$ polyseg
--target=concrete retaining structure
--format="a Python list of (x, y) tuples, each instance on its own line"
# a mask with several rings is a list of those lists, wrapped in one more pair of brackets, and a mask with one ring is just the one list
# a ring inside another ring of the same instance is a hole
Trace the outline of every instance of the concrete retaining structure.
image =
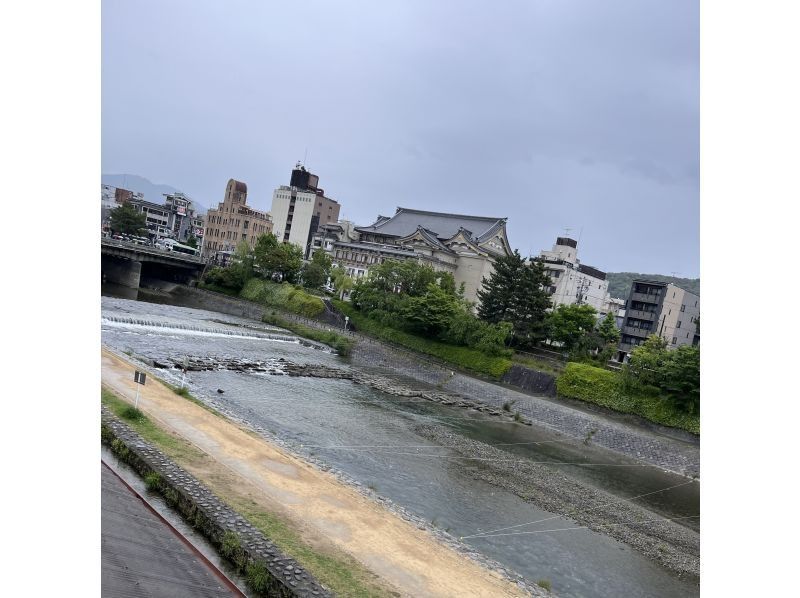
[[(265, 588), (258, 594), (267, 596), (311, 598), (334, 595), (320, 584), (293, 559), (284, 554), (258, 530), (224, 503), (193, 476), (175, 464), (159, 450), (143, 440), (140, 436), (103, 407), (101, 418), (102, 441), (122, 460), (130, 464), (142, 477), (155, 472), (160, 477), (159, 489), (169, 504), (179, 512), (189, 524), (198, 530), (242, 571), (248, 568), (257, 568), (265, 572)], [(231, 542), (235, 537), (239, 542)]]
[(138, 261), (103, 255), (101, 259), (101, 265), (103, 281), (135, 289), (139, 287), (142, 264)]
[(514, 364), (507, 373), (503, 375), (500, 382), (542, 396), (556, 397), (556, 379), (553, 375), (528, 368), (518, 364)]

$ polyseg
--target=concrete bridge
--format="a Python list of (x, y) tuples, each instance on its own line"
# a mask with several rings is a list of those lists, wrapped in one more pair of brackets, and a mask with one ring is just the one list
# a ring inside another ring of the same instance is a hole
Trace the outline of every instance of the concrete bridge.
[(198, 257), (118, 240), (101, 238), (101, 269), (104, 282), (111, 283), (138, 290), (142, 279), (149, 279), (186, 284), (199, 278), (205, 267), (205, 263)]

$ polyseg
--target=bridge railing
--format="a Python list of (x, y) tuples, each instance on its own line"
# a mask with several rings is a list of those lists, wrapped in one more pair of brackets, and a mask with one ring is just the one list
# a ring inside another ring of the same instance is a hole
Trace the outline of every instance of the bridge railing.
[(193, 256), (174, 251), (170, 251), (150, 245), (144, 245), (122, 240), (106, 238), (101, 238), (101, 245), (118, 247), (124, 249), (130, 249), (154, 255), (167, 256), (177, 259), (194, 262), (200, 264), (206, 263), (200, 256)]

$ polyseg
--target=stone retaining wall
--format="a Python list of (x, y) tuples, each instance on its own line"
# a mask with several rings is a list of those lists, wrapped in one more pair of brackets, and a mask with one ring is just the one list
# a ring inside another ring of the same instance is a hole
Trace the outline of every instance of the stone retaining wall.
[[(143, 477), (156, 472), (160, 477), (159, 489), (169, 504), (179, 512), (189, 524), (202, 533), (221, 553), (230, 558), (239, 569), (256, 568), (265, 570), (265, 588), (258, 594), (267, 596), (290, 597), (317, 597), (334, 595), (320, 584), (293, 559), (285, 555), (259, 531), (217, 497), (193, 476), (175, 464), (160, 451), (145, 441), (125, 424), (103, 407), (102, 412), (102, 441), (122, 460), (129, 464)], [(238, 546), (231, 550), (232, 533), (238, 540)]]
[(184, 286), (178, 286), (173, 290), (172, 294), (191, 301), (193, 307), (257, 320), (261, 321), (265, 312), (265, 307), (251, 301), (199, 288)]

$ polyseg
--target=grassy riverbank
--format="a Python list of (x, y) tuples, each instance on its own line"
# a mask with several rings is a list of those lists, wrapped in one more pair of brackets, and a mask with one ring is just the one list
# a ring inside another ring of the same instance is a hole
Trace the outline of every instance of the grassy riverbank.
[[(322, 583), (329, 587), (337, 595), (359, 597), (387, 597), (393, 594), (373, 574), (348, 555), (336, 549), (323, 549), (313, 545), (302, 537), (292, 522), (277, 513), (266, 511), (250, 497), (246, 490), (234, 481), (210, 472), (213, 463), (210, 457), (182, 438), (167, 431), (141, 413), (134, 410), (128, 403), (106, 388), (101, 389), (101, 401), (110, 411), (122, 419), (147, 441), (153, 444), (179, 465), (197, 476), (222, 500), (239, 513), (286, 553), (294, 558)], [(201, 478), (197, 472), (209, 472)]]
[(498, 379), (509, 370), (512, 364), (511, 360), (506, 357), (498, 356), (490, 356), (478, 350), (463, 346), (452, 345), (428, 339), (385, 326), (359, 312), (351, 305), (343, 301), (333, 300), (334, 305), (343, 313), (349, 317), (356, 330), (378, 339), (390, 342), (424, 354), (431, 355), (456, 367), (482, 374)]
[(272, 314), (268, 314), (263, 317), (263, 322), (289, 330), (302, 337), (328, 345), (335, 349), (339, 355), (344, 356), (349, 355), (354, 344), (353, 340), (341, 334), (328, 330), (320, 330), (286, 318), (282, 318), (274, 312)]
[(567, 364), (562, 374), (557, 378), (556, 385), (559, 396), (575, 399), (603, 406), (619, 412), (638, 415), (654, 423), (677, 428), (696, 434), (700, 433), (700, 416), (689, 414), (679, 410), (667, 399), (654, 392), (626, 388), (620, 374), (590, 365), (572, 362)]
[(315, 318), (324, 311), (324, 304), (321, 298), (308, 292), (301, 287), (285, 283), (276, 283), (257, 278), (253, 278), (247, 281), (239, 294), (240, 297), (267, 306), (283, 310), (309, 318)]

